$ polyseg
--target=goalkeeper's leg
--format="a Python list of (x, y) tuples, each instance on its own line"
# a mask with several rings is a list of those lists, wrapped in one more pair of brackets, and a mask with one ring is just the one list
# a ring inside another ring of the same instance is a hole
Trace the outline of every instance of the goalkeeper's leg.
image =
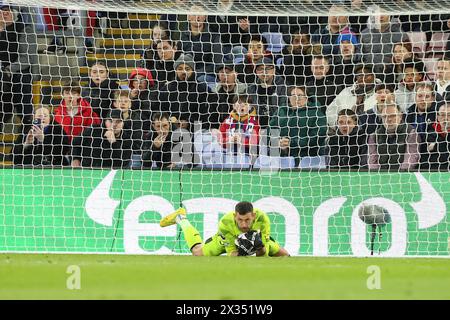
[(223, 243), (218, 235), (215, 236), (209, 239), (203, 245), (202, 239), (197, 229), (191, 225), (189, 221), (186, 217), (186, 212), (184, 208), (180, 208), (174, 212), (163, 218), (160, 222), (160, 227), (165, 227), (177, 223), (182, 230), (187, 244), (190, 250), (194, 256), (217, 256), (225, 252)]

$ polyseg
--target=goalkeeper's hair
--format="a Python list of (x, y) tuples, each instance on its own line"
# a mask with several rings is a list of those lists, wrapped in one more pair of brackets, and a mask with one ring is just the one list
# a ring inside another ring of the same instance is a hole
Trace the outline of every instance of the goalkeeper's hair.
[(250, 212), (253, 212), (253, 206), (251, 202), (243, 201), (236, 204), (235, 208), (235, 212), (241, 215), (244, 215)]

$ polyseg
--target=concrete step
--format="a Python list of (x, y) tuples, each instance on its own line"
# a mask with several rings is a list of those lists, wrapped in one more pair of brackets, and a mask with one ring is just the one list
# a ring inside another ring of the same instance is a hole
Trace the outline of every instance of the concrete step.
[(12, 150), (13, 146), (11, 145), (0, 145), (0, 153), (5, 154), (10, 154)]
[(110, 47), (117, 48), (143, 48), (150, 47), (153, 40), (149, 39), (99, 39), (101, 40), (97, 40), (97, 46), (100, 47), (106, 48)]
[(161, 16), (157, 14), (153, 14), (147, 13), (149, 14), (143, 13), (132, 13), (128, 14), (128, 20), (133, 21), (139, 20), (140, 21), (158, 21), (160, 17)]
[[(102, 60), (106, 60), (107, 64), (109, 68), (130, 67), (136, 67), (140, 65), (140, 55), (134, 54), (128, 54), (112, 55), (108, 54), (108, 55), (99, 54), (97, 55), (87, 56), (87, 64), (90, 68), (96, 61), (100, 59)], [(110, 58), (103, 59), (108, 56)]]
[(15, 134), (1, 134), (0, 132), (0, 143), (4, 144), (7, 143), (11, 143), (15, 142), (15, 141), (19, 135)]
[(129, 29), (117, 28), (110, 28), (106, 30), (106, 34), (109, 35), (116, 37), (129, 37), (131, 36), (137, 38), (146, 38), (151, 39), (152, 29), (146, 28), (148, 29), (133, 29), (127, 28)]

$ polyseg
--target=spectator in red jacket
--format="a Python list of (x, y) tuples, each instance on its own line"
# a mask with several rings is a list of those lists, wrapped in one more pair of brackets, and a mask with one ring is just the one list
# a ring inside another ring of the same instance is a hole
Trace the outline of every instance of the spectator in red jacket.
[(62, 126), (65, 133), (68, 137), (70, 143), (73, 138), (80, 135), (86, 127), (89, 127), (93, 125), (100, 125), (101, 121), (97, 114), (92, 109), (88, 102), (81, 98), (81, 88), (77, 82), (73, 82), (63, 87), (63, 100), (60, 106), (54, 111), (54, 121)]
[(219, 129), (222, 137), (222, 143), (224, 148), (232, 148), (233, 151), (236, 147), (245, 146), (245, 153), (249, 154), (249, 146), (257, 146), (259, 141), (259, 132), (260, 128), (255, 107), (251, 103), (250, 97), (246, 95), (238, 95), (233, 102), (233, 109), (230, 115), (221, 125)]

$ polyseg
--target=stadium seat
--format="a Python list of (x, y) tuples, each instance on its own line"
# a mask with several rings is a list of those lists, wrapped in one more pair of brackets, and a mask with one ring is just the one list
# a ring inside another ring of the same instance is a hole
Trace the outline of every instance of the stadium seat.
[(450, 33), (437, 32), (432, 35), (428, 48), (427, 52), (427, 56), (431, 57), (435, 57), (437, 58), (443, 55), (446, 50), (447, 42), (449, 38)]
[(426, 74), (429, 80), (434, 81), (436, 78), (436, 69), (437, 63), (439, 59), (437, 58), (424, 58), (422, 60), (425, 66)]
[(300, 165), (299, 163), (299, 168), (308, 169), (315, 168), (319, 169), (324, 168), (326, 168), (326, 160), (324, 156), (318, 156), (316, 157), (305, 157), (301, 158)]
[(222, 146), (219, 144), (217, 134), (214, 134), (210, 131), (204, 130), (202, 131), (198, 131), (194, 133), (194, 148), (198, 158), (195, 162), (202, 167), (209, 168), (222, 168), (224, 160)]
[(427, 50), (427, 37), (425, 32), (407, 32), (408, 38), (412, 45), (414, 54), (419, 58), (423, 58), (424, 57)]
[(223, 168), (232, 169), (246, 169), (250, 168), (250, 156), (245, 154), (237, 154), (237, 155), (225, 153), (224, 155)]
[(257, 168), (259, 169), (264, 168), (285, 169), (290, 169), (295, 168), (295, 159), (292, 157), (277, 157), (264, 155), (260, 155), (256, 160), (254, 165), (253, 168)]

